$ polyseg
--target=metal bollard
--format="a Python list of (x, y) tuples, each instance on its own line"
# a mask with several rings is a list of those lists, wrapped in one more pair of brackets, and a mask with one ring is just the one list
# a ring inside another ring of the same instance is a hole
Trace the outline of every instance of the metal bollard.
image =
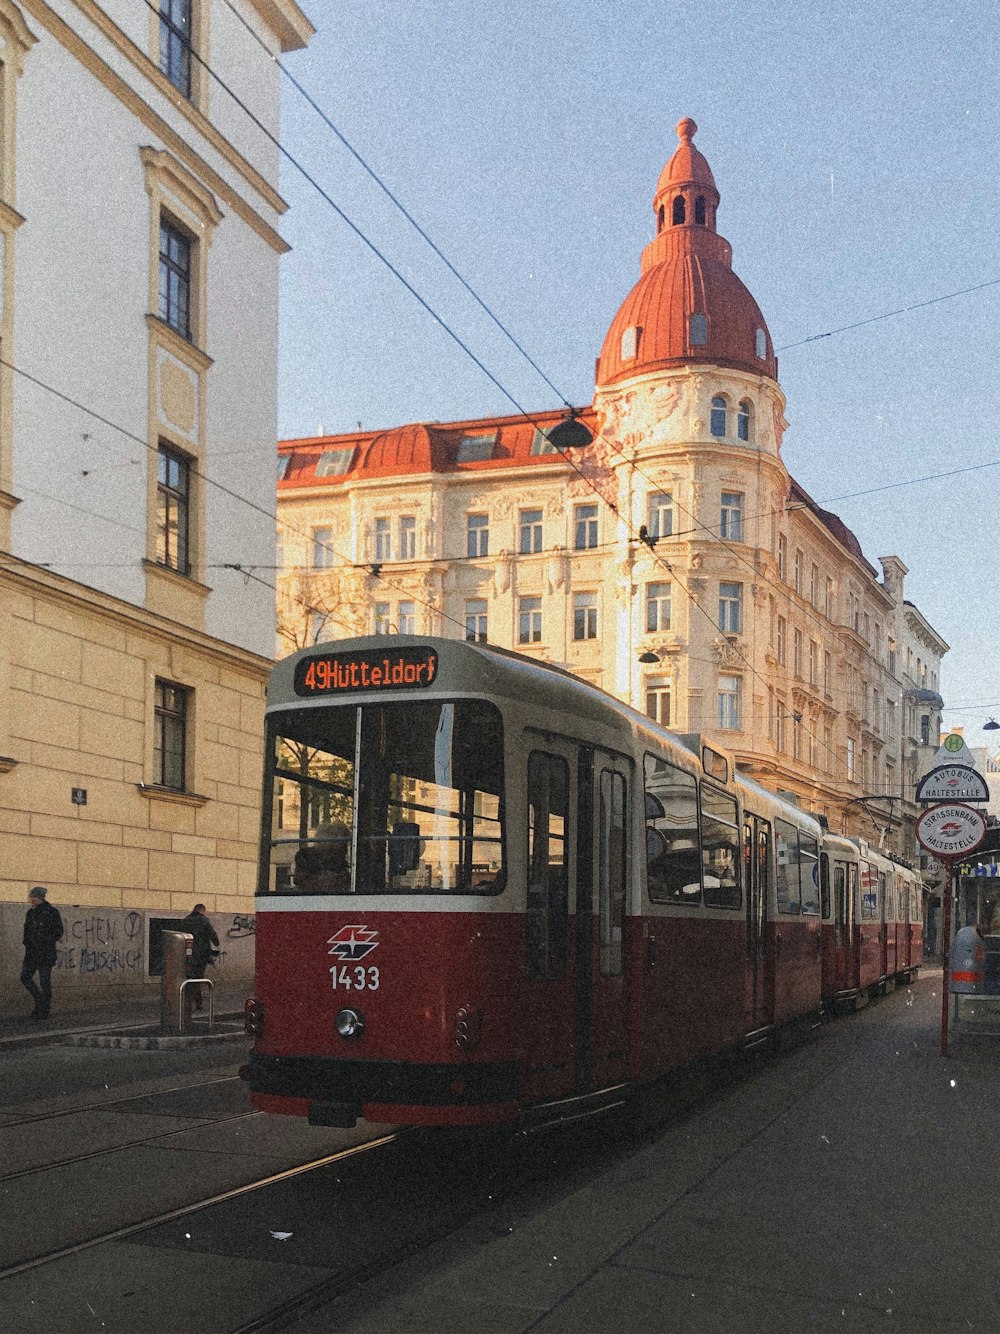
[(190, 1012), (183, 1009), (184, 992), (187, 987), (208, 986), (208, 1029), (212, 1029), (214, 1025), (214, 984), (209, 978), (190, 978), (183, 981), (181, 985), (182, 1019), (182, 1029), (187, 1029)]
[(161, 976), (161, 986), (160, 1027), (163, 1032), (181, 1033), (184, 1029), (184, 1018), (182, 998), (182, 991), (186, 978), (186, 963), (193, 945), (193, 936), (183, 932), (163, 931), (161, 935), (163, 954), (163, 972)]

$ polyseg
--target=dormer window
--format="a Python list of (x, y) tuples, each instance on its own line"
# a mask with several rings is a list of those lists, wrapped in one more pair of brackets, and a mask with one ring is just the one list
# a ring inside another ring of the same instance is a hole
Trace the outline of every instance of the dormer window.
[(672, 209), (672, 221), (673, 225), (683, 225), (686, 220), (686, 204), (683, 196), (676, 196), (673, 202)]
[(317, 462), (315, 473), (316, 478), (343, 475), (349, 470), (353, 455), (353, 448), (326, 450), (321, 453)]
[(714, 438), (725, 438), (727, 431), (727, 403), (724, 397), (717, 396), (712, 398), (710, 420), (710, 431)]
[(743, 400), (739, 402), (737, 418), (737, 433), (739, 440), (746, 442), (750, 442), (751, 406), (748, 400)]
[(695, 223), (699, 225), (705, 225), (706, 219), (706, 211), (705, 200), (703, 196), (698, 196), (695, 201), (694, 216)]
[(622, 332), (620, 353), (622, 362), (635, 359), (637, 355), (640, 329), (635, 326), (630, 326)]
[(286, 479), (288, 475), (293, 455), (287, 454), (278, 457), (277, 464), (277, 481), (282, 481)]
[(493, 456), (496, 440), (496, 432), (486, 434), (470, 435), (463, 436), (459, 444), (457, 452), (457, 462), (461, 463), (490, 460)]
[(696, 313), (690, 316), (689, 327), (689, 340), (692, 347), (707, 345), (708, 340), (708, 324), (707, 315)]
[(766, 360), (767, 354), (767, 340), (766, 335), (763, 329), (757, 328), (755, 338), (755, 350), (757, 358), (761, 360)]

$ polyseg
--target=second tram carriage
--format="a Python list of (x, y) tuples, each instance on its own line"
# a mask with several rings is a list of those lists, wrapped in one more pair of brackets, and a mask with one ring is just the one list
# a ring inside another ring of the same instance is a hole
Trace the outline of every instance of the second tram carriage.
[(620, 1098), (629, 1088), (719, 1050), (769, 1039), (787, 1024), (915, 974), (921, 957), (919, 881), (912, 872), (855, 840), (829, 835), (816, 817), (735, 772), (730, 757), (694, 736), (676, 737), (598, 689), (558, 669), (489, 645), (395, 635), (354, 640), (303, 651), (277, 665), (269, 687), (263, 836), (257, 915), (257, 978), (246, 1022), (256, 1041), (248, 1072), (256, 1108), (306, 1116), (317, 1125), (350, 1125), (359, 1117), (396, 1124), (467, 1125), (549, 1115)]

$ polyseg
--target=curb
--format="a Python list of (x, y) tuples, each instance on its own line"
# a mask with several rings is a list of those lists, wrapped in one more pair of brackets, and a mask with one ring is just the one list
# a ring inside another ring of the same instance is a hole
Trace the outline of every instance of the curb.
[(197, 1046), (249, 1041), (248, 1035), (241, 1028), (225, 1031), (216, 1031), (200, 1034), (165, 1035), (157, 1033), (151, 1034), (129, 1034), (120, 1032), (102, 1033), (86, 1033), (64, 1036), (61, 1040), (62, 1045), (74, 1047), (156, 1050), (182, 1049)]

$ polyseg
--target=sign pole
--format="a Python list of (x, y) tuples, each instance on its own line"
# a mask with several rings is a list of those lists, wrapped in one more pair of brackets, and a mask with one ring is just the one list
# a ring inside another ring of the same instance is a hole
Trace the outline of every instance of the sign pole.
[(950, 995), (950, 962), (951, 948), (952, 902), (956, 886), (956, 876), (955, 871), (957, 863), (954, 858), (947, 858), (947, 893), (943, 895), (944, 901), (942, 905), (943, 913), (942, 927), (943, 947), (943, 969), (941, 1027), (941, 1055), (948, 1057), (948, 1038)]

